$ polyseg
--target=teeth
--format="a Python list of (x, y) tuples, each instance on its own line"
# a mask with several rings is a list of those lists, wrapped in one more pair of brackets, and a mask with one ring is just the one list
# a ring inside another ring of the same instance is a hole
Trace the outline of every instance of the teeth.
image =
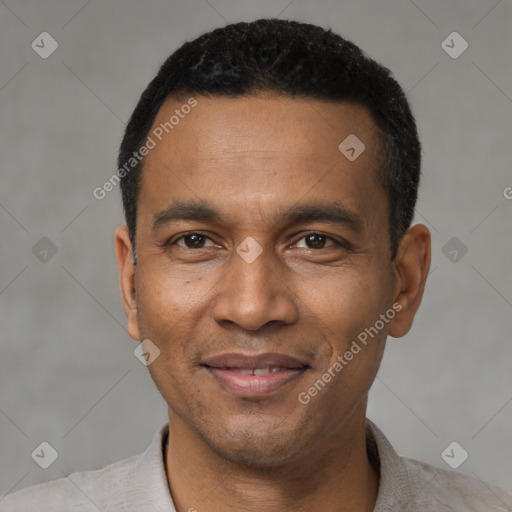
[(266, 367), (268, 368), (259, 368), (254, 370), (254, 375), (266, 375), (270, 373), (270, 368)]
[(235, 372), (244, 375), (256, 375), (260, 376), (267, 375), (270, 373), (276, 373), (280, 371), (281, 371), (281, 367), (272, 366), (270, 367), (251, 369), (243, 369), (241, 368), (237, 369), (233, 368), (232, 370), (237, 371)]
[(255, 369), (254, 372), (255, 375), (266, 375), (270, 373), (276, 373), (282, 370), (281, 369), (280, 367), (266, 367), (268, 368)]

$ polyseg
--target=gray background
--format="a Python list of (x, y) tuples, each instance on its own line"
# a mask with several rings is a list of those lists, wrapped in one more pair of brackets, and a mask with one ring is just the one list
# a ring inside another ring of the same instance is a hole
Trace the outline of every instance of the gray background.
[[(143, 450), (166, 419), (166, 408), (145, 367), (132, 355), (137, 343), (126, 335), (113, 250), (113, 229), (123, 221), (118, 189), (99, 202), (91, 193), (115, 172), (116, 155), (124, 126), (140, 94), (165, 58), (183, 42), (224, 23), (276, 16), (328, 26), (360, 45), (367, 53), (391, 69), (409, 96), (423, 143), (424, 173), (416, 220), (427, 224), (433, 233), (433, 262), (424, 300), (413, 329), (404, 339), (390, 339), (384, 361), (371, 393), (368, 416), (385, 432), (399, 453), (448, 468), (440, 454), (454, 439), (470, 453), (459, 469), (512, 491), (512, 352), (510, 334), (512, 327), (512, 202), (503, 194), (512, 184), (512, 2), (505, 0), (383, 0), (343, 1), (270, 0), (248, 1), (212, 0), (165, 1), (7, 0), (0, 2), (0, 112), (1, 126), (0, 251), (0, 495), (35, 483), (61, 477), (73, 471), (98, 467)], [(31, 452), (44, 440), (60, 453), (54, 464), (44, 471), (31, 459)], [(42, 59), (30, 46), (42, 31), (48, 31), (60, 46), (48, 59)], [(453, 30), (459, 32), (470, 46), (455, 60), (440, 45)], [(57, 247), (57, 253), (45, 262), (38, 259), (31, 249), (44, 236)], [(443, 253), (443, 247), (454, 236), (469, 250), (457, 263)]]

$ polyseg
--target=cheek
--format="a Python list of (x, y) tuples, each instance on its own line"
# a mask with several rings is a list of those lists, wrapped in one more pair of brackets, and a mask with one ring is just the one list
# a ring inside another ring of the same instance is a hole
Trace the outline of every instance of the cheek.
[(375, 269), (366, 266), (365, 271), (357, 271), (342, 267), (337, 274), (331, 275), (329, 279), (324, 279), (315, 286), (311, 286), (307, 294), (308, 309), (313, 312), (317, 319), (322, 321), (337, 338), (341, 348), (346, 343), (347, 337), (355, 336), (363, 329), (374, 322), (386, 308), (386, 297), (388, 293), (386, 286), (382, 279), (378, 279)]
[(138, 323), (141, 339), (149, 339), (156, 344), (160, 351), (158, 359), (148, 367), (156, 383), (167, 381), (172, 382), (179, 379), (183, 372), (172, 371), (173, 368), (182, 368), (186, 361), (186, 350), (188, 337), (193, 326), (191, 310), (194, 299), (188, 289), (181, 281), (168, 278), (162, 273), (151, 272), (146, 270), (139, 273), (136, 283), (136, 296), (138, 311)]
[(143, 320), (146, 320), (144, 327), (148, 329), (164, 326), (170, 327), (191, 313), (194, 307), (205, 294), (210, 287), (201, 277), (191, 278), (177, 272), (171, 272), (167, 269), (159, 266), (148, 266), (137, 273), (136, 286), (137, 304)]
[(148, 368), (154, 382), (161, 394), (175, 410), (186, 411), (190, 405), (184, 397), (189, 396), (193, 382), (191, 382), (191, 365), (194, 335), (197, 331), (197, 288), (194, 283), (188, 283), (182, 279), (177, 279), (162, 271), (158, 272), (147, 269), (138, 275), (137, 302), (138, 308), (139, 330), (143, 339), (149, 338), (160, 349), (160, 355)]
[[(330, 391), (323, 395), (324, 402), (333, 406), (345, 401), (348, 408), (350, 401), (365, 394), (371, 386), (379, 367), (384, 350), (388, 324), (378, 324), (379, 329), (375, 330), (375, 324), (390, 307), (389, 301), (391, 296), (390, 281), (383, 269), (367, 265), (364, 270), (352, 271), (341, 269), (339, 274), (333, 279), (325, 280), (322, 289), (316, 288), (308, 297), (310, 309), (316, 307), (315, 314), (325, 324), (331, 353), (322, 372), (330, 372), (336, 377), (325, 376), (330, 380)], [(316, 380), (323, 377), (321, 370), (313, 377), (311, 385), (315, 385)]]

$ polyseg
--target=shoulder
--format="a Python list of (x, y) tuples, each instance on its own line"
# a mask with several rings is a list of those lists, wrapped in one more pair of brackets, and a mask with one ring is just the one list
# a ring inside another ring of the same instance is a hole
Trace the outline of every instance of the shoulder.
[(417, 506), (433, 506), (432, 510), (447, 510), (474, 512), (512, 512), (512, 495), (497, 487), (474, 476), (457, 471), (439, 468), (418, 460), (404, 457), (400, 457), (413, 491), (410, 506), (411, 510), (417, 510)]
[[(100, 510), (114, 510), (111, 506), (113, 499), (123, 499), (125, 488), (132, 472), (141, 455), (137, 455), (116, 462), (99, 469), (72, 473), (66, 477), (44, 483), (34, 485), (5, 496), (0, 502), (0, 512), (41, 512), (45, 511), (64, 512), (71, 510), (75, 512), (96, 512)], [(124, 510), (123, 503), (117, 502), (115, 510)]]
[(512, 512), (512, 495), (472, 475), (449, 469), (440, 468), (418, 460), (398, 455), (394, 448), (384, 434), (371, 420), (367, 419), (367, 448), (370, 459), (380, 468), (380, 481), (375, 512), (389, 512), (399, 510), (403, 512), (431, 512)]
[(99, 512), (127, 512), (131, 511), (144, 512), (172, 512), (174, 508), (167, 481), (164, 460), (164, 448), (168, 435), (168, 423), (155, 433), (151, 443), (144, 452), (118, 461), (95, 470), (76, 472), (59, 479), (25, 488), (0, 499), (0, 512)]

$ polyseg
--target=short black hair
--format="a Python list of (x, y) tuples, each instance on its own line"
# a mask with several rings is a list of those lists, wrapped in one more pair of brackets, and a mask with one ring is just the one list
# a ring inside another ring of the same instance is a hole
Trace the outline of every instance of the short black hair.
[(118, 157), (118, 169), (125, 217), (136, 262), (135, 242), (137, 203), (144, 160), (133, 161), (133, 169), (126, 173), (126, 164), (145, 142), (160, 107), (170, 95), (195, 94), (206, 96), (238, 97), (255, 95), (259, 92), (274, 92), (294, 97), (336, 101), (353, 101), (366, 107), (377, 126), (380, 137), (383, 161), (379, 173), (389, 200), (390, 250), (393, 260), (402, 236), (412, 223), (420, 179), (421, 149), (415, 121), (404, 92), (388, 69), (367, 56), (359, 47), (332, 31), (312, 24), (272, 18), (234, 23), (204, 34), (184, 44), (169, 56), (142, 94), (125, 130)]

